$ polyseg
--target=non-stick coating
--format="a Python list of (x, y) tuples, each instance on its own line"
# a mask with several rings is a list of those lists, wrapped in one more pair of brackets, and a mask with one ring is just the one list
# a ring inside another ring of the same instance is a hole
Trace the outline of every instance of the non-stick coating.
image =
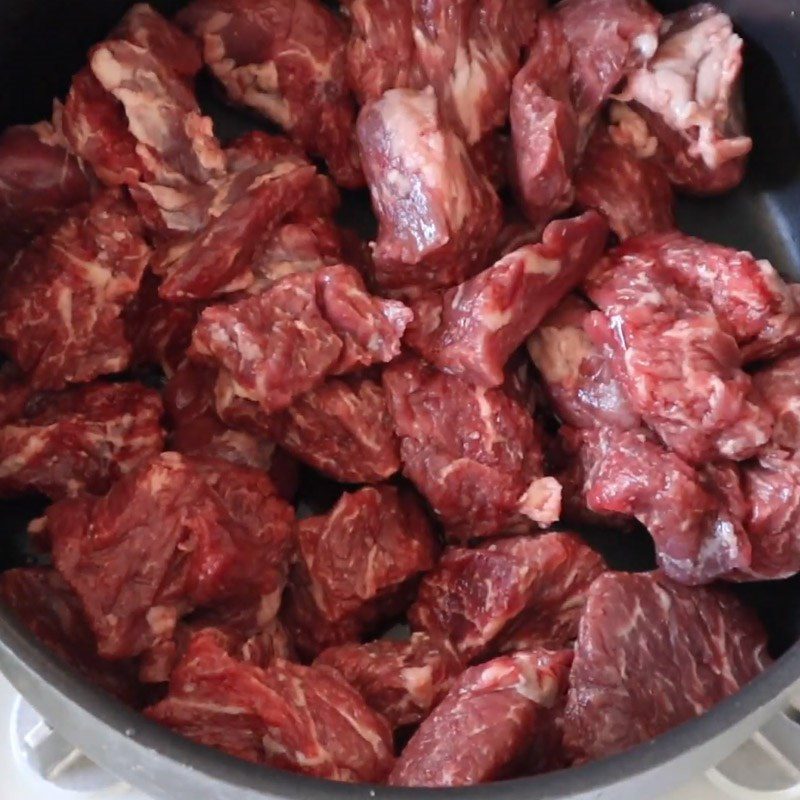
[[(418, 798), (432, 791), (343, 786), (245, 764), (175, 736), (116, 703), (60, 666), (0, 609), (0, 668), (54, 727), (104, 767), (159, 799), (250, 800), (268, 795), (295, 800), (362, 798)], [(800, 279), (800, 0), (718, 0), (746, 38), (745, 95), (755, 146), (746, 183), (735, 192), (721, 199), (682, 201), (679, 210), (680, 227), (687, 232), (752, 251), (772, 261), (786, 276)], [(501, 800), (519, 797), (588, 799), (613, 796), (617, 800), (653, 796), (727, 755), (780, 708), (789, 689), (800, 680), (800, 576), (786, 581), (740, 586), (736, 590), (758, 610), (768, 630), (776, 664), (748, 687), (704, 716), (624, 754), (561, 773), (448, 792), (448, 797)], [(4, 76), (0, 102), (0, 127), (48, 117), (52, 97), (64, 95), (71, 75), (82, 65), (87, 47), (102, 37), (132, 3), (119, 0), (0, 0), (0, 75)], [(43, 508), (36, 501), (0, 501), (0, 570), (28, 562), (25, 524)], [(621, 538), (595, 531), (590, 537), (617, 568), (642, 569), (652, 565), (652, 550), (645, 538)], [(253, 118), (228, 109), (207, 89), (200, 94), (222, 137), (232, 136), (257, 123)], [(371, 225), (364, 194), (347, 196), (347, 222), (367, 232)], [(182, 4), (169, 0), (153, 4), (167, 14)], [(667, 1), (657, 4), (665, 12), (688, 4)]]

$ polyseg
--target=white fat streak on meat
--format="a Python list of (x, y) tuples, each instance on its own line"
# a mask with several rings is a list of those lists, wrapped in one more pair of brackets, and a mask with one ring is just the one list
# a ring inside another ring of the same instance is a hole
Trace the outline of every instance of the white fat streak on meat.
[(561, 512), (561, 496), (562, 488), (559, 482), (553, 477), (541, 477), (533, 481), (519, 500), (520, 505), (519, 510), (524, 515), (541, 525), (549, 525), (559, 520)]
[(529, 337), (527, 347), (531, 359), (548, 382), (572, 386), (578, 382), (582, 363), (592, 352), (593, 348), (591, 342), (582, 328), (576, 326), (556, 327), (546, 326), (540, 328)]

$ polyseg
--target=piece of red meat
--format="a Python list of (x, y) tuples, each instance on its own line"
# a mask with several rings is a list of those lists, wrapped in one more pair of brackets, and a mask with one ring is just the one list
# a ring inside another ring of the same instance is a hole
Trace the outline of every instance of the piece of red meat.
[(656, 160), (637, 157), (630, 149), (614, 143), (605, 125), (599, 125), (591, 136), (574, 178), (576, 204), (581, 208), (598, 210), (608, 219), (610, 227), (621, 241), (645, 233), (668, 231), (675, 227), (673, 211), (673, 191), (665, 170)]
[(376, 281), (385, 289), (422, 288), (443, 288), (459, 283), (482, 269), (501, 226), (500, 202), (488, 179), (475, 170), (464, 143), (443, 116), (431, 87), (420, 91), (396, 89), (365, 105), (359, 115), (357, 129), (365, 172), (380, 228), (374, 250)]
[(640, 426), (640, 418), (633, 409), (623, 388), (615, 377), (608, 353), (593, 344), (584, 330), (584, 325), (591, 313), (591, 307), (576, 295), (570, 294), (542, 322), (528, 339), (527, 350), (539, 373), (554, 410), (563, 422), (579, 428), (606, 425), (624, 428), (635, 428)]
[(266, 609), (276, 613), (287, 567), (294, 526), (292, 509), (274, 494), (274, 488), (264, 473), (222, 461), (190, 460), (175, 453), (165, 453), (124, 477), (102, 498), (81, 497), (60, 501), (47, 509), (46, 522), (56, 567), (79, 596), (98, 640), (99, 653), (112, 659), (133, 656), (172, 638), (178, 619), (197, 607), (213, 605), (223, 600), (260, 598)]
[(88, 681), (131, 706), (138, 707), (141, 701), (140, 688), (137, 683), (134, 665), (127, 662), (110, 662), (97, 655), (95, 640), (78, 598), (54, 569), (36, 567), (7, 570), (0, 575), (0, 600), (44, 646)]
[(399, 354), (401, 337), (413, 314), (401, 302), (376, 298), (367, 293), (362, 279), (352, 267), (337, 265), (287, 277), (265, 292), (230, 305), (213, 306), (204, 310), (193, 335), (193, 355), (221, 366), (217, 384), (218, 400), (222, 393), (258, 402), (267, 413), (288, 408), (294, 399), (322, 383), (327, 375), (343, 374), (376, 363), (387, 362)]
[(410, 490), (399, 490), (394, 486), (382, 485), (343, 494), (331, 511), (324, 515), (307, 518), (298, 523), (298, 547), (310, 579), (310, 588), (316, 604), (326, 618), (334, 622), (360, 613), (365, 605), (385, 594), (389, 594), (434, 566), (438, 549), (431, 524), (422, 506)]
[(511, 179), (510, 159), (511, 155), (511, 138), (505, 131), (491, 131), (469, 149), (470, 158), (476, 171), (487, 178), (495, 190), (499, 192), (506, 188)]
[(710, 303), (718, 317), (739, 344), (744, 362), (773, 357), (796, 346), (800, 340), (800, 304), (792, 291), (767, 259), (756, 259), (751, 253), (708, 242), (675, 231), (666, 233), (641, 236), (626, 242), (618, 252), (620, 258), (639, 258), (644, 270), (662, 272), (686, 295)]
[(772, 442), (779, 447), (792, 451), (800, 450), (800, 355), (790, 353), (768, 364), (753, 374), (753, 383), (766, 405), (774, 416), (775, 422), (772, 434)]
[(603, 254), (608, 233), (607, 226), (598, 213), (589, 212), (580, 217), (552, 222), (545, 229), (540, 244), (524, 246), (510, 253), (476, 276), (442, 294), (425, 295), (412, 305), (415, 317), (406, 332), (406, 342), (439, 369), (485, 387), (503, 384), (505, 364), (547, 313), (569, 292), (579, 284)]
[(537, 650), (500, 657), (469, 669), (458, 678), (446, 697), (423, 722), (400, 755), (389, 777), (389, 784), (395, 786), (444, 787), (474, 785), (513, 776), (525, 768), (534, 757), (530, 750), (549, 737), (549, 731), (555, 724), (553, 710), (567, 689), (572, 652)]
[(98, 195), (88, 207), (76, 208), (57, 226), (42, 234), (20, 253), (4, 273), (0, 285), (0, 339), (3, 349), (29, 376), (30, 385), (37, 389), (59, 389), (70, 383), (89, 381), (98, 376), (124, 370), (130, 363), (131, 347), (126, 339), (121, 311), (137, 292), (151, 251), (142, 237), (142, 226), (130, 203), (115, 191), (109, 190)]
[[(438, 372), (423, 361), (408, 358), (398, 362), (384, 380), (401, 445), (401, 458), (407, 474), (422, 486), (453, 537), (462, 541), (499, 532), (528, 532), (537, 525), (543, 528), (559, 515), (560, 488), (554, 479), (543, 476), (543, 431), (536, 418), (537, 389), (528, 374), (524, 383), (519, 383), (515, 370), (509, 370), (506, 384), (488, 391)], [(469, 402), (458, 406), (447, 401), (448, 397), (460, 397)], [(520, 498), (515, 495), (521, 486), (525, 493)]]
[(656, 573), (633, 574), (609, 572), (599, 577), (590, 589), (572, 667), (564, 730), (565, 746), (579, 762), (610, 755), (651, 739), (698, 715), (741, 688), (769, 664), (766, 635), (756, 615), (723, 589), (683, 587)]
[(454, 680), (464, 668), (455, 652), (445, 643), (437, 642), (424, 633), (415, 633), (407, 640), (382, 639), (364, 644), (348, 644), (332, 647), (322, 652), (314, 662), (315, 666), (331, 667), (341, 674), (347, 682), (360, 692), (369, 706), (386, 718), (393, 728), (419, 724), (447, 694)]
[(725, 192), (737, 186), (743, 178), (752, 141), (745, 133), (745, 116), (740, 87), (743, 41), (734, 31), (730, 18), (711, 3), (700, 3), (664, 18), (658, 50), (648, 62), (631, 72), (619, 97), (630, 104), (630, 113), (622, 112), (617, 118), (616, 135), (619, 140), (635, 147), (645, 138), (644, 129), (657, 140), (656, 157), (663, 165), (673, 183), (684, 191), (704, 195)]
[(720, 465), (713, 471), (695, 469), (643, 431), (594, 428), (562, 435), (572, 438), (584, 467), (583, 492), (589, 509), (599, 512), (614, 512), (636, 517), (648, 530), (654, 541), (659, 565), (674, 580), (688, 584), (707, 583), (738, 569), (747, 569), (751, 559), (751, 547), (741, 517), (731, 505), (724, 489), (726, 478)]
[(513, 151), (512, 180), (522, 209), (531, 223), (537, 226), (545, 224), (557, 214), (571, 207), (574, 197), (572, 177), (578, 155), (579, 139), (579, 122), (571, 97), (570, 75), (571, 53), (559, 16), (554, 12), (546, 12), (540, 16), (526, 63), (514, 78), (510, 99), (510, 117)]
[(728, 325), (716, 315), (714, 308), (704, 300), (685, 294), (660, 264), (659, 248), (646, 236), (642, 246), (636, 238), (602, 259), (583, 286), (602, 313), (593, 312), (587, 323), (587, 332), (596, 346), (610, 348), (614, 370), (630, 398), (632, 406), (674, 452), (691, 463), (703, 463), (720, 458), (738, 460), (749, 458), (771, 438), (772, 416), (760, 403), (749, 376), (742, 369), (742, 355)]
[(5, 241), (22, 244), (27, 237), (37, 234), (49, 223), (71, 208), (90, 199), (95, 184), (91, 172), (82, 161), (69, 152), (59, 132), (48, 122), (41, 122), (35, 125), (18, 125), (7, 128), (0, 137), (0, 233)]
[(441, 373), (420, 359), (410, 357), (394, 362), (383, 370), (383, 382), (396, 431), (401, 440), (401, 458), (404, 473), (428, 500), (445, 525), (449, 538), (460, 541), (551, 524), (558, 519), (560, 510), (560, 486), (555, 479), (541, 476), (541, 451), (533, 421), (527, 409), (501, 388), (480, 389), (459, 378)]
[(303, 666), (277, 659), (265, 669), (239, 661), (227, 653), (225, 636), (214, 630), (206, 630), (195, 634), (183, 658), (172, 674), (167, 698), (144, 712), (152, 719), (197, 741), (249, 761), (334, 780), (378, 782), (386, 776), (393, 763), (391, 732), (385, 720), (369, 708), (359, 694), (333, 670)]
[(661, 15), (645, 0), (561, 0), (555, 8), (570, 46), (572, 56), (571, 69), (572, 94), (582, 130), (587, 131), (593, 118), (628, 73), (650, 59), (657, 50)]
[(569, 646), (575, 637), (588, 585), (606, 568), (602, 558), (572, 533), (554, 532), (535, 537), (521, 536), (503, 539), (471, 549), (456, 547), (448, 548), (437, 566), (423, 578), (416, 601), (408, 613), (412, 629), (424, 631), (434, 638), (448, 640), (465, 663), (480, 661), (500, 652), (541, 648), (556, 649)]
[(21, 418), (0, 427), (0, 494), (11, 495), (33, 491), (42, 493), (54, 499), (84, 491), (100, 494), (106, 492), (114, 481), (163, 450), (164, 434), (159, 421), (164, 410), (158, 392), (134, 383), (120, 384), (93, 384), (72, 388), (57, 394), (47, 394), (34, 397)]
[(346, 27), (334, 12), (315, 0), (195, 0), (178, 13), (177, 21), (202, 41), (204, 60), (232, 102), (248, 107), (277, 123), (308, 152), (322, 156), (337, 184), (353, 188), (364, 184), (354, 137), (355, 106), (346, 81)]

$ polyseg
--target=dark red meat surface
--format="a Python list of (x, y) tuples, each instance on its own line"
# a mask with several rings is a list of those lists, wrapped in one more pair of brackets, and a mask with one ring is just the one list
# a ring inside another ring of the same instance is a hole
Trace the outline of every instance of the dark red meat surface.
[(424, 577), (416, 600), (409, 613), (409, 620), (413, 628), (450, 642), (465, 662), (481, 661), (496, 652), (543, 647), (557, 649), (567, 646), (575, 639), (587, 589), (596, 576), (605, 569), (603, 559), (573, 534), (557, 532), (535, 537), (523, 536), (504, 539), (472, 549), (456, 547), (447, 549), (436, 568)]
[(485, 267), (488, 254), (501, 225), (500, 203), (488, 179), (475, 170), (464, 143), (444, 117), (431, 87), (420, 91), (396, 89), (365, 105), (359, 115), (357, 130), (365, 172), (380, 227), (374, 253), (377, 282), (385, 288), (439, 288), (457, 284)]
[(369, 706), (386, 718), (393, 728), (419, 724), (448, 693), (454, 679), (464, 670), (461, 662), (453, 650), (445, 643), (438, 643), (425, 633), (415, 633), (407, 640), (384, 639), (364, 644), (347, 644), (327, 649), (315, 660), (314, 665), (331, 667), (340, 673), (364, 698)]
[(134, 383), (121, 384), (94, 384), (72, 388), (61, 393), (41, 395), (31, 401), (22, 417), (0, 428), (0, 493), (8, 495), (32, 491), (45, 494), (54, 499), (84, 491), (104, 494), (115, 480), (163, 450), (164, 434), (159, 421), (164, 410), (158, 392)]
[(603, 254), (608, 230), (598, 213), (589, 213), (577, 218), (552, 222), (545, 229), (540, 244), (527, 245), (506, 255), (487, 270), (441, 295), (424, 296), (412, 306), (415, 318), (406, 333), (406, 341), (431, 363), (447, 373), (458, 375), (480, 386), (497, 386), (503, 383), (506, 362), (551, 309), (570, 291), (578, 285)]
[(361, 696), (333, 670), (301, 666), (277, 659), (265, 669), (236, 660), (225, 651), (226, 639), (217, 632), (205, 630), (195, 636), (182, 660), (173, 673), (167, 698), (145, 711), (149, 717), (195, 740), (249, 761), (340, 781), (381, 781), (391, 768), (393, 762), (390, 730), (385, 720), (368, 708)]
[(554, 478), (541, 477), (541, 451), (533, 421), (525, 408), (501, 388), (481, 389), (458, 378), (440, 373), (420, 359), (406, 358), (393, 363), (384, 370), (383, 381), (397, 433), (401, 440), (401, 458), (404, 473), (428, 500), (446, 527), (448, 536), (457, 541), (493, 535), (520, 527), (545, 526), (558, 519), (560, 510), (560, 486)]
[(0, 286), (0, 339), (3, 349), (29, 375), (32, 387), (40, 389), (59, 389), (70, 383), (88, 381), (98, 376), (124, 370), (130, 362), (131, 351), (120, 315), (123, 308), (136, 294), (150, 254), (149, 248), (142, 237), (141, 224), (129, 203), (113, 190), (97, 196), (90, 206), (76, 209), (58, 225), (36, 238), (4, 272)]
[(304, 519), (298, 525), (298, 543), (300, 554), (310, 577), (310, 589), (317, 606), (329, 620), (334, 621), (356, 614), (368, 603), (392, 591), (433, 567), (438, 552), (431, 525), (421, 505), (411, 492), (387, 486), (365, 488), (356, 492), (344, 494), (328, 514)]
[(657, 573), (634, 574), (608, 573), (598, 578), (590, 589), (571, 672), (564, 732), (565, 743), (574, 757), (581, 761), (613, 754), (650, 739), (698, 715), (741, 688), (770, 663), (764, 631), (756, 616), (725, 590), (681, 587)]
[(351, 267), (338, 265), (288, 277), (263, 294), (228, 305), (213, 306), (203, 311), (193, 336), (193, 353), (221, 366), (217, 383), (218, 399), (221, 393), (259, 402), (266, 412), (279, 411), (289, 406), (293, 400), (321, 383), (327, 375), (350, 372), (359, 367), (389, 361), (399, 353), (401, 337), (412, 314), (401, 302), (376, 298), (368, 294), (358, 273)]
[(422, 724), (404, 749), (389, 777), (389, 785), (442, 787), (472, 785), (512, 776), (525, 768), (527, 762), (536, 758), (530, 751), (555, 723), (551, 712), (566, 690), (572, 653), (568, 651), (553, 652), (538, 650), (501, 657), (469, 669), (457, 680), (446, 697)]

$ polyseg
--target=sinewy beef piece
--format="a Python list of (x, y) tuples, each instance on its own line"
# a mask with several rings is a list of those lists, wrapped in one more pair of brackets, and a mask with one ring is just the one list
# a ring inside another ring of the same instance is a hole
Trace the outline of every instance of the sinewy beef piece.
[(792, 451), (800, 450), (800, 355), (789, 354), (772, 361), (753, 374), (753, 383), (775, 418), (775, 423), (772, 434), (772, 442), (779, 447)]
[(368, 603), (394, 590), (434, 566), (437, 555), (437, 545), (431, 524), (419, 502), (410, 490), (399, 490), (393, 486), (367, 487), (352, 493), (345, 493), (328, 514), (303, 519), (298, 525), (298, 539), (299, 551), (309, 575), (311, 592), (318, 607), (329, 620), (334, 621), (356, 614)]
[(500, 202), (488, 179), (476, 172), (464, 143), (444, 118), (431, 87), (420, 91), (401, 89), (391, 90), (363, 107), (359, 115), (357, 129), (365, 172), (380, 228), (374, 251), (376, 281), (385, 289), (422, 288), (443, 288), (459, 283), (482, 269), (501, 226)]
[(7, 127), (0, 137), (0, 234), (5, 242), (9, 240), (21, 245), (27, 237), (37, 234), (49, 223), (71, 208), (90, 199), (93, 189), (94, 180), (90, 169), (79, 159), (68, 151), (66, 143), (58, 130), (47, 121), (33, 125)]
[(522, 536), (502, 539), (473, 549), (456, 547), (448, 548), (437, 566), (423, 578), (416, 601), (409, 611), (409, 620), (413, 629), (450, 642), (461, 658), (468, 663), (482, 660), (498, 652), (540, 648), (557, 649), (569, 646), (576, 637), (586, 591), (591, 583), (605, 568), (602, 557), (587, 546), (574, 534), (557, 532), (536, 537)]
[(383, 382), (396, 431), (401, 440), (401, 458), (404, 473), (428, 500), (445, 525), (449, 538), (459, 541), (550, 524), (558, 519), (560, 510), (560, 486), (555, 479), (541, 476), (541, 451), (533, 421), (528, 410), (502, 388), (480, 389), (458, 378), (441, 373), (420, 359), (406, 358), (395, 362), (383, 370)]
[(544, 316), (570, 291), (578, 285), (603, 254), (608, 229), (600, 215), (590, 212), (578, 218), (554, 221), (545, 228), (541, 243), (522, 247), (508, 254), (480, 274), (440, 295), (424, 296), (411, 306), (416, 316), (406, 332), (406, 342), (441, 370), (459, 376), (480, 386), (497, 386), (504, 382), (504, 366), (511, 355), (539, 324)]
[(698, 715), (741, 688), (771, 663), (766, 650), (766, 633), (757, 618), (732, 595), (721, 589), (687, 588), (674, 583), (656, 572), (640, 574), (608, 573), (598, 578), (590, 589), (571, 672), (564, 730), (565, 745), (579, 762), (613, 754), (650, 739)]
[(739, 460), (749, 458), (771, 438), (772, 416), (761, 404), (750, 378), (742, 369), (741, 352), (725, 320), (719, 318), (711, 304), (681, 292), (679, 282), (662, 267), (657, 241), (647, 238), (630, 240), (600, 261), (583, 286), (602, 312), (590, 315), (587, 333), (596, 345), (611, 349), (613, 366), (635, 409), (677, 455), (695, 464), (721, 458)]
[(551, 737), (555, 723), (553, 711), (566, 691), (572, 651), (549, 652), (544, 649), (500, 657), (469, 669), (458, 678), (446, 697), (421, 725), (404, 749), (389, 777), (389, 784), (396, 786), (430, 786), (439, 787), (472, 785), (513, 776), (524, 769), (536, 755), (530, 751)]
[(594, 129), (574, 178), (576, 202), (579, 207), (598, 210), (606, 217), (613, 232), (622, 240), (645, 233), (668, 231), (675, 227), (673, 211), (673, 191), (665, 170), (657, 161), (638, 157), (630, 150), (615, 143), (603, 124)]
[(566, 297), (540, 324), (527, 341), (527, 350), (538, 371), (554, 410), (563, 422), (579, 428), (606, 425), (627, 429), (640, 427), (640, 418), (633, 409), (623, 388), (616, 378), (607, 349), (600, 349), (593, 344), (584, 330), (584, 325), (592, 312), (591, 307), (575, 294)]
[(120, 315), (125, 305), (136, 294), (151, 251), (142, 237), (142, 226), (130, 203), (114, 191), (107, 191), (95, 197), (90, 206), (77, 208), (58, 225), (43, 233), (18, 255), (3, 275), (0, 287), (0, 339), (3, 349), (29, 376), (30, 385), (36, 389), (59, 389), (70, 383), (85, 382), (101, 375), (123, 371), (130, 363), (131, 351)]
[(346, 81), (346, 27), (334, 12), (315, 0), (195, 0), (178, 13), (177, 21), (202, 41), (204, 62), (223, 86), (229, 99), (234, 103), (248, 107), (277, 123), (308, 152), (322, 156), (337, 183), (352, 188), (364, 185), (354, 135), (355, 106)]
[(226, 306), (213, 306), (203, 311), (193, 336), (194, 355), (221, 367), (217, 390), (233, 396), (256, 401), (269, 413), (289, 407), (293, 400), (321, 383), (327, 375), (346, 373), (362, 367), (391, 360), (400, 352), (400, 338), (413, 314), (401, 302), (375, 298), (366, 292), (362, 279), (352, 267), (338, 265), (288, 277), (264, 293)]
[(661, 162), (675, 185), (688, 192), (700, 194), (716, 194), (730, 190), (741, 182), (753, 141), (745, 133), (744, 109), (740, 87), (743, 41), (734, 31), (731, 19), (711, 3), (701, 3), (665, 18), (658, 50), (648, 63), (630, 73), (620, 98), (630, 103), (630, 114), (624, 108), (617, 118), (616, 135), (619, 141), (635, 147), (643, 146)]
[(104, 498), (84, 496), (59, 502), (47, 509), (46, 520), (55, 565), (79, 596), (98, 640), (98, 651), (106, 657), (121, 658), (135, 655), (172, 638), (178, 619), (194, 609), (225, 600), (258, 598), (276, 614), (294, 530), (292, 509), (275, 495), (271, 482), (263, 473), (227, 462), (191, 460), (174, 453), (165, 453), (121, 479)]
[(571, 52), (559, 16), (554, 12), (545, 12), (540, 16), (526, 63), (514, 78), (510, 100), (510, 119), (513, 149), (513, 164), (512, 179), (521, 208), (533, 225), (544, 225), (557, 214), (569, 208), (575, 198), (572, 176), (578, 154), (580, 133), (578, 117), (572, 102), (570, 79)]
[(152, 719), (199, 742), (252, 762), (339, 781), (381, 781), (393, 764), (391, 732), (385, 720), (369, 708), (356, 690), (352, 689), (335, 671), (325, 668), (306, 667), (277, 659), (265, 669), (239, 661), (227, 654), (225, 637), (212, 629), (197, 633), (182, 660), (173, 672), (167, 697), (144, 712)]
[(721, 465), (695, 469), (643, 431), (624, 431), (611, 428), (594, 428), (573, 432), (562, 430), (562, 436), (571, 441), (584, 469), (584, 495), (589, 509), (599, 512), (612, 512), (635, 516), (648, 530), (654, 541), (659, 565), (674, 580), (688, 584), (706, 583), (750, 565), (751, 547), (740, 517), (725, 492), (726, 482), (736, 483), (735, 465)]
[(165, 437), (159, 421), (164, 410), (158, 392), (134, 383), (120, 384), (94, 384), (72, 388), (57, 394), (47, 394), (34, 397), (21, 418), (0, 427), (0, 494), (9, 495), (33, 491), (45, 494), (54, 499), (84, 491), (101, 494), (107, 491), (115, 480), (161, 452)]
[(97, 655), (95, 640), (79, 600), (55, 569), (37, 568), (9, 569), (0, 575), (0, 602), (13, 612), (19, 620), (44, 646), (94, 685), (108, 692), (129, 705), (136, 707), (140, 702), (140, 694), (133, 665), (128, 662), (110, 662)]
[(314, 665), (331, 667), (341, 674), (348, 683), (361, 693), (368, 705), (387, 719), (394, 729), (420, 723), (446, 695), (455, 679), (464, 669), (454, 651), (445, 643), (439, 643), (424, 633), (415, 633), (407, 640), (383, 639), (364, 644), (347, 644), (327, 649), (315, 660)]
[(571, 70), (572, 94), (582, 128), (586, 130), (591, 120), (629, 72), (652, 57), (657, 48), (661, 15), (645, 0), (561, 0), (555, 8), (570, 46), (572, 55)]

